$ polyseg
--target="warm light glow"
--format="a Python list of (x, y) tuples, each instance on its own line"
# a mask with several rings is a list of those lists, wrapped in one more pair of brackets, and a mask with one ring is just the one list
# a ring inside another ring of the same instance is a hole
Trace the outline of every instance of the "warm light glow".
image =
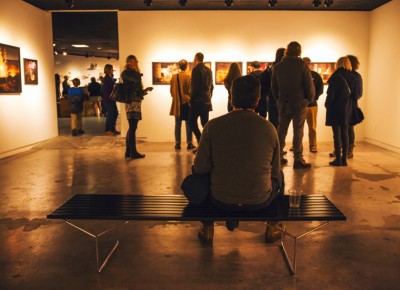
[(90, 46), (83, 44), (72, 44), (71, 46), (75, 47), (76, 48), (86, 48)]
[(66, 56), (67, 54), (67, 52), (63, 52), (63, 55)]

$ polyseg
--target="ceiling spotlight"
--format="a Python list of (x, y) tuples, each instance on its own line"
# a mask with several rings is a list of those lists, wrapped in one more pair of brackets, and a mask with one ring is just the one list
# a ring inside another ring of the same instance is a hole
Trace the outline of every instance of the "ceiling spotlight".
[(233, 0), (225, 0), (224, 3), (225, 1), (225, 6), (229, 7), (233, 6)]
[(187, 4), (187, 0), (179, 0), (179, 5), (182, 6), (186, 6)]
[(333, 3), (333, 0), (325, 0), (324, 3), (325, 8), (326, 7), (330, 7)]
[(144, 0), (144, 4), (148, 7), (152, 6), (152, 0)]
[(321, 0), (313, 0), (312, 4), (314, 8), (318, 8), (321, 4)]
[(65, 2), (67, 6), (67, 7), (72, 9), (74, 6), (74, 1), (76, 0), (65, 0)]
[(268, 5), (271, 7), (275, 7), (277, 4), (277, 0), (268, 0)]

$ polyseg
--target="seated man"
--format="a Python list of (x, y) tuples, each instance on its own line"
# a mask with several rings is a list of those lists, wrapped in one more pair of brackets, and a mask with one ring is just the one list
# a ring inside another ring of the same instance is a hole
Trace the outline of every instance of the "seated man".
[[(208, 122), (204, 129), (194, 163), (195, 173), (202, 174), (210, 173), (211, 183), (210, 189), (212, 202), (217, 206), (224, 209), (236, 211), (242, 211), (257, 210), (269, 206), (273, 199), (283, 192), (283, 176), (280, 165), (280, 150), (278, 137), (275, 127), (268, 121), (255, 113), (255, 109), (260, 98), (260, 83), (254, 76), (248, 75), (234, 80), (231, 88), (233, 111)], [(198, 236), (202, 242), (212, 242), (214, 230), (213, 221), (203, 222), (203, 227)], [(265, 238), (266, 242), (273, 242), (281, 232), (267, 226)], [(238, 223), (227, 222), (227, 229), (232, 230), (239, 225)]]

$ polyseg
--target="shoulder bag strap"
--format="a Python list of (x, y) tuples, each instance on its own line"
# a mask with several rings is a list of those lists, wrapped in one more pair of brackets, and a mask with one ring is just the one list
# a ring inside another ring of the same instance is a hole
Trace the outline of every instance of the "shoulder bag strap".
[(181, 105), (182, 103), (181, 90), (180, 86), (179, 77), (179, 72), (177, 75), (178, 92), (180, 103)]

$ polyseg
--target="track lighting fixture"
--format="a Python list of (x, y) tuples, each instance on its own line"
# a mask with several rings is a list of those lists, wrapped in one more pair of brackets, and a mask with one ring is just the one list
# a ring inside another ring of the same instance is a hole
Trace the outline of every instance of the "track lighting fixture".
[(225, 1), (225, 6), (229, 7), (233, 6), (233, 0), (225, 0), (224, 3)]
[(271, 7), (275, 7), (277, 4), (277, 0), (268, 0), (268, 5)]
[(187, 0), (179, 0), (179, 5), (183, 7), (187, 5)]
[(324, 3), (325, 8), (326, 7), (330, 7), (333, 3), (333, 0), (325, 0)]
[(152, 0), (144, 0), (144, 4), (148, 7), (152, 6)]
[(321, 4), (321, 0), (313, 0), (312, 4), (314, 8), (318, 8)]
[(67, 7), (72, 9), (74, 6), (74, 1), (76, 0), (65, 0), (65, 5), (66, 3)]

